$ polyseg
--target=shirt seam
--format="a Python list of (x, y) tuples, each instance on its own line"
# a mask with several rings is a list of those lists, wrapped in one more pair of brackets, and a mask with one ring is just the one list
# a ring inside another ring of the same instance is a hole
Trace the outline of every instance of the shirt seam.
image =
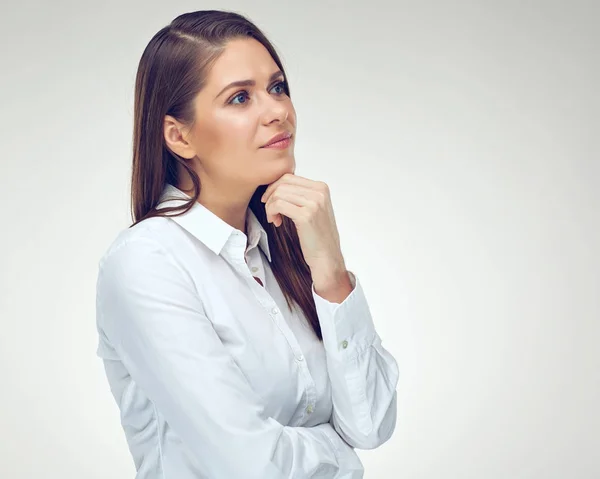
[(163, 479), (167, 479), (166, 478), (164, 467), (164, 461), (162, 448), (161, 437), (162, 435), (161, 430), (161, 426), (157, 409), (155, 403), (149, 398), (147, 399), (152, 403), (154, 416), (157, 423), (157, 440), (159, 456), (161, 475)]

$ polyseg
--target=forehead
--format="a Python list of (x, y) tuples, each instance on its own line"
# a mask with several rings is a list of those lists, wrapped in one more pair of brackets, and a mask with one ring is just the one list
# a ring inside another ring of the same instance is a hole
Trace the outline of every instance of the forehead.
[(259, 83), (269, 78), (271, 74), (279, 68), (265, 47), (259, 42), (252, 38), (240, 38), (229, 41), (226, 45), (223, 51), (214, 63), (207, 75), (206, 89), (214, 92), (218, 91), (230, 83), (236, 81), (253, 79)]

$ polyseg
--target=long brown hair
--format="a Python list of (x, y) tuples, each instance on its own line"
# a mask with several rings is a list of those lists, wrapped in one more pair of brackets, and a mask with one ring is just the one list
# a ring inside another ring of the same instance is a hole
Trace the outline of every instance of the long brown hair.
[[(284, 75), (289, 96), (289, 83), (282, 63), (274, 47), (259, 28), (241, 14), (217, 10), (203, 10), (180, 15), (154, 35), (142, 54), (136, 75), (134, 105), (133, 155), (131, 186), (132, 226), (152, 216), (176, 216), (186, 213), (198, 200), (201, 187), (199, 177), (186, 161), (167, 148), (163, 134), (164, 115), (170, 115), (188, 126), (195, 121), (193, 101), (203, 86), (209, 69), (223, 51), (228, 41), (239, 37), (251, 37), (260, 42), (267, 50)], [(312, 280), (309, 268), (303, 257), (295, 225), (292, 220), (282, 215), (282, 223), (278, 228), (267, 222), (264, 204), (259, 200), (267, 187), (263, 185), (257, 188), (250, 201), (249, 206), (267, 233), (271, 258), (271, 268), (291, 311), (293, 305), (300, 307), (318, 338), (322, 340), (321, 330), (312, 294)], [(190, 176), (194, 186), (194, 193), (190, 201), (178, 207), (156, 209), (165, 184), (178, 185), (177, 164), (181, 165)]]

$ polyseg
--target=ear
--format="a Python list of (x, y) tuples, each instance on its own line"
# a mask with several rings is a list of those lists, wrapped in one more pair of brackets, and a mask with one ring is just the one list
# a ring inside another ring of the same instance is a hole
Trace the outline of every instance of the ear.
[(189, 140), (189, 135), (185, 126), (170, 115), (166, 115), (164, 121), (163, 132), (165, 141), (168, 148), (181, 157), (187, 159), (191, 159), (195, 157), (196, 153), (192, 145)]

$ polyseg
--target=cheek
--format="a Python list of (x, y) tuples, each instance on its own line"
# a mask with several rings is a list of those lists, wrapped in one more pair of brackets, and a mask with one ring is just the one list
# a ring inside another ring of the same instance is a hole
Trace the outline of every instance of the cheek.
[(215, 160), (224, 157), (238, 156), (237, 153), (248, 149), (252, 144), (254, 131), (251, 122), (247, 119), (239, 115), (236, 117), (217, 117), (213, 117), (199, 126), (196, 136), (196, 146), (201, 156), (207, 159), (214, 158)]
[(223, 112), (223, 113), (215, 116), (212, 128), (215, 136), (220, 143), (222, 148), (228, 150), (237, 150), (241, 148), (247, 148), (253, 139), (256, 125), (255, 120), (248, 114)]

